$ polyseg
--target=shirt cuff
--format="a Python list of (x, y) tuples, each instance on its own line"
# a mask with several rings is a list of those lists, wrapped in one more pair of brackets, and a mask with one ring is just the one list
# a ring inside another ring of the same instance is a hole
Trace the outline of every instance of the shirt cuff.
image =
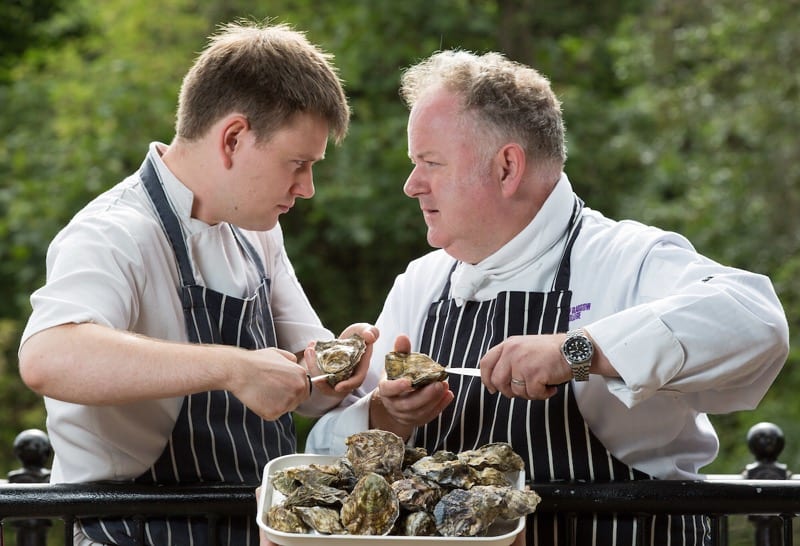
[(346, 453), (346, 439), (353, 434), (369, 430), (369, 413), (371, 392), (345, 408), (336, 409), (326, 414), (314, 425), (307, 439), (305, 452), (332, 455), (342, 455)]
[(641, 305), (620, 312), (584, 327), (620, 376), (620, 378), (605, 378), (610, 392), (628, 407), (632, 407), (654, 395), (657, 391), (662, 390), (681, 369), (685, 360), (684, 350), (669, 328), (647, 306)]

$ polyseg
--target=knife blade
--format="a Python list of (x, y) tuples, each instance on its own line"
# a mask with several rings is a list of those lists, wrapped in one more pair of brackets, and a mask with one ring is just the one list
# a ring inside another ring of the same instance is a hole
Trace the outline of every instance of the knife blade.
[(460, 375), (464, 375), (480, 377), (480, 368), (460, 367), (446, 367), (445, 370), (446, 372)]

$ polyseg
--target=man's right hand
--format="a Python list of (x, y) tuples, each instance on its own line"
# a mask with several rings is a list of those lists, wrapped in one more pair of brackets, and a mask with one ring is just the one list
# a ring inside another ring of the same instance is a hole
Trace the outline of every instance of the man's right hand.
[(233, 370), (229, 390), (250, 409), (265, 420), (274, 420), (286, 413), (292, 411), (309, 397), (311, 393), (310, 384), (306, 369), (298, 363), (294, 353), (275, 348), (267, 348), (248, 352), (246, 366), (235, 366)]

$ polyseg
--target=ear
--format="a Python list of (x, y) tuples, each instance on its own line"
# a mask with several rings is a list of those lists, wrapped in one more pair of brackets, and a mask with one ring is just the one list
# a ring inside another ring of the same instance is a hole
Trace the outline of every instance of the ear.
[(499, 149), (495, 157), (495, 164), (501, 187), (502, 195), (509, 197), (515, 194), (523, 178), (526, 166), (526, 159), (525, 152), (519, 144), (515, 143), (508, 143)]
[(220, 128), (220, 151), (222, 158), (224, 168), (229, 169), (233, 164), (234, 156), (237, 151), (240, 151), (244, 143), (243, 137), (245, 132), (249, 130), (249, 122), (246, 117), (240, 114), (232, 114), (225, 119)]

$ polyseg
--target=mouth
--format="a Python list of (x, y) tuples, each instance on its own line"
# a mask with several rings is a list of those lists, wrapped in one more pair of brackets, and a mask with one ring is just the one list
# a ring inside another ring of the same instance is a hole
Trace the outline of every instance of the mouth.
[(422, 212), (424, 218), (429, 218), (439, 213), (439, 209), (425, 208), (421, 208), (421, 212)]

